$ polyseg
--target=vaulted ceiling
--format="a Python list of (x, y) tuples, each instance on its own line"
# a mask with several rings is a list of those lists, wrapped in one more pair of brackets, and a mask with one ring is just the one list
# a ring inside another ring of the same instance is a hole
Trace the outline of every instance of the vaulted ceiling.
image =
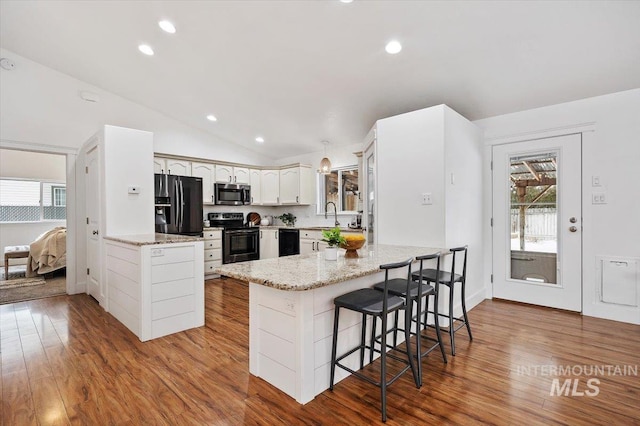
[[(322, 150), (322, 139), (337, 145), (361, 142), (369, 128), (380, 118), (444, 103), (471, 120), (640, 87), (640, 2), (558, 1), (355, 1), (346, 4), (336, 0), (311, 1), (4, 1), (0, 2), (0, 44), (4, 48), (223, 138), (275, 158)], [(386, 53), (384, 47), (391, 38), (402, 42), (403, 50), (394, 56)], [(167, 35), (157, 26), (160, 19), (172, 20), (178, 32)], [(137, 50), (140, 43), (151, 45), (156, 55), (147, 57)], [(207, 114), (215, 114), (217, 122), (207, 121)], [(259, 135), (266, 140), (261, 145), (254, 140)]]

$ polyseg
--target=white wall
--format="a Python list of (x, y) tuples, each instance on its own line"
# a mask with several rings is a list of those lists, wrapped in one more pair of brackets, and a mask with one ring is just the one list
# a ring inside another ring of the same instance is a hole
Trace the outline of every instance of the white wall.
[[(149, 132), (112, 126), (104, 126), (104, 156), (102, 160), (105, 192), (102, 199), (106, 204), (105, 230), (106, 236), (145, 234), (151, 234), (155, 233), (154, 200), (153, 144), (153, 134)], [(139, 194), (129, 194), (128, 189), (131, 185), (139, 188)]]
[[(582, 193), (583, 237), (583, 314), (631, 322), (640, 323), (640, 308), (599, 303), (598, 288), (599, 281), (596, 257), (603, 256), (640, 258), (640, 188), (638, 184), (638, 165), (640, 161), (640, 89), (622, 92), (480, 120), (475, 123), (485, 131), (485, 156), (490, 156), (490, 145), (510, 140), (528, 140), (542, 134), (561, 134), (583, 129), (596, 130), (583, 132), (582, 163), (583, 185)], [(592, 192), (605, 192), (608, 204), (600, 205), (591, 204)], [(491, 203), (490, 185), (487, 181), (485, 185), (485, 203)], [(600, 176), (602, 187), (592, 187), (592, 176)], [(485, 250), (491, 251), (491, 238), (485, 238)], [(488, 260), (485, 264), (489, 271), (491, 266)], [(490, 289), (490, 283), (486, 280), (487, 288)], [(485, 157), (485, 165), (490, 160)]]
[[(154, 132), (154, 151), (165, 153), (260, 165), (269, 163), (265, 157), (238, 145), (186, 125), (155, 111), (37, 63), (5, 49), (0, 49), (0, 57), (10, 57), (16, 64), (14, 71), (0, 69), (0, 139), (5, 140), (78, 148), (98, 130), (108, 124)], [(78, 96), (79, 91), (89, 91), (99, 95), (100, 101), (96, 103), (86, 102)]]
[(0, 149), (0, 177), (7, 178), (16, 178), (42, 180), (47, 180), (59, 182), (66, 182), (66, 159), (64, 155), (49, 154), (7, 149)]
[[(378, 201), (377, 241), (382, 244), (398, 244), (414, 246), (439, 247), (446, 247), (445, 232), (445, 198), (444, 175), (445, 171), (444, 120), (444, 105), (433, 107), (379, 120), (377, 124), (377, 155), (376, 162), (378, 187), (376, 191)], [(433, 205), (422, 205), (422, 193), (432, 193)]]

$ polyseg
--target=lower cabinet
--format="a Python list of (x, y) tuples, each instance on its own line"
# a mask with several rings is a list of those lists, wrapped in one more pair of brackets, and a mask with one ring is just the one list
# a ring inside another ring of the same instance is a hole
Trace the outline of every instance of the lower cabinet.
[(264, 259), (275, 258), (279, 257), (279, 248), (278, 233), (278, 229), (260, 229), (260, 259)]
[(217, 277), (218, 275), (213, 273), (213, 269), (218, 266), (222, 265), (222, 230), (204, 230), (203, 234), (204, 240), (204, 270), (205, 278), (209, 279)]
[(177, 332), (204, 325), (204, 299), (203, 252), (202, 242), (139, 245), (109, 241), (105, 243), (106, 252), (106, 279), (108, 299), (108, 311), (138, 337), (142, 342)]
[(328, 245), (322, 241), (322, 231), (314, 231), (300, 230), (300, 254), (308, 254), (323, 251)]

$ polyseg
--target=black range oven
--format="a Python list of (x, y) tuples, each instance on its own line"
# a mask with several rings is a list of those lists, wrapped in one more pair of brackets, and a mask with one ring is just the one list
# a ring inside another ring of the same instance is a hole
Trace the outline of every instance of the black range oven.
[(223, 264), (239, 262), (259, 259), (259, 227), (244, 227), (244, 217), (243, 213), (209, 213), (208, 218), (212, 227), (223, 227), (223, 245)]

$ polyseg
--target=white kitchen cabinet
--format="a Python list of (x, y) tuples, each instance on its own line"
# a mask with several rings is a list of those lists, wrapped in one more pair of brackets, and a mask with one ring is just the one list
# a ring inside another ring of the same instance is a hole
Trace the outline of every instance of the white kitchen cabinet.
[(218, 182), (234, 183), (243, 184), (249, 184), (250, 181), (249, 168), (240, 167), (236, 167), (225, 165), (217, 164), (215, 168), (215, 181)]
[(260, 229), (260, 259), (264, 259), (277, 258), (279, 255), (278, 229)]
[(295, 204), (296, 205), (307, 205), (312, 203), (313, 195), (313, 188), (312, 175), (310, 166), (296, 166), (287, 168), (280, 169), (279, 180), (279, 203), (285, 205)]
[(262, 179), (261, 174), (261, 170), (253, 169), (249, 169), (250, 181), (249, 181), (251, 188), (251, 205), (258, 205), (262, 204), (261, 190), (262, 186), (261, 183)]
[(280, 186), (279, 183), (280, 177), (279, 170), (262, 170), (261, 173), (262, 180), (261, 185), (261, 199), (263, 205), (275, 205), (279, 204), (279, 190)]
[(322, 232), (318, 231), (300, 230), (300, 254), (309, 254), (318, 252), (324, 250), (327, 246), (327, 244), (321, 241), (322, 237)]
[(211, 163), (200, 163), (192, 162), (191, 168), (192, 176), (202, 178), (202, 182), (203, 202), (210, 204), (214, 202), (213, 197), (213, 184), (215, 177), (215, 165)]
[(165, 173), (174, 175), (185, 176), (191, 176), (191, 162), (183, 160), (167, 159), (166, 162), (166, 166)]
[[(300, 229), (300, 254), (307, 254), (324, 251), (328, 246), (328, 244), (322, 241), (323, 236), (321, 230), (310, 230)], [(355, 235), (362, 234), (362, 231), (354, 230), (349, 231), (347, 230), (342, 230), (341, 233), (343, 235)]]
[(222, 230), (209, 230), (205, 229), (203, 233), (204, 241), (204, 273), (206, 279), (214, 278), (218, 276), (212, 272), (214, 268), (222, 264)]
[(161, 174), (165, 173), (166, 169), (166, 159), (164, 158), (154, 157), (154, 173), (157, 174)]

